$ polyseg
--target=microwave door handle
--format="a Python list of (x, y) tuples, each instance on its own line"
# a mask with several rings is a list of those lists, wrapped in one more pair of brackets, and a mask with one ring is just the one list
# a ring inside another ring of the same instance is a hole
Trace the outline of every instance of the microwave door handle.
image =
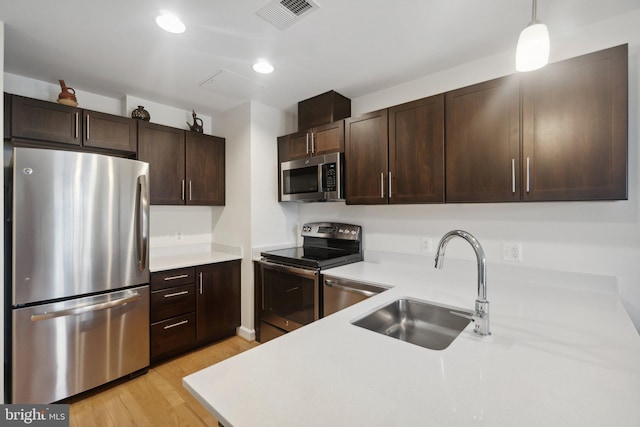
[(324, 163), (322, 163), (318, 165), (318, 192), (322, 193), (326, 191), (324, 187), (324, 181), (323, 177), (324, 173)]

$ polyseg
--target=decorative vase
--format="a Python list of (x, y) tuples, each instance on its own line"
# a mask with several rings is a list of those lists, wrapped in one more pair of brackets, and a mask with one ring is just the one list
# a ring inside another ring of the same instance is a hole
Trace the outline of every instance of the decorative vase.
[(187, 124), (190, 128), (191, 131), (196, 132), (203, 133), (203, 123), (202, 119), (198, 118), (194, 110), (192, 110), (192, 115), (194, 122), (195, 123), (191, 124), (187, 122)]
[(78, 105), (77, 99), (75, 94), (75, 90), (73, 88), (67, 87), (64, 80), (59, 80), (60, 85), (62, 90), (58, 96), (57, 102), (61, 104), (70, 106), (74, 107)]
[(131, 117), (138, 120), (149, 121), (150, 121), (150, 116), (149, 112), (145, 110), (143, 106), (138, 106), (138, 108), (134, 109), (132, 112)]

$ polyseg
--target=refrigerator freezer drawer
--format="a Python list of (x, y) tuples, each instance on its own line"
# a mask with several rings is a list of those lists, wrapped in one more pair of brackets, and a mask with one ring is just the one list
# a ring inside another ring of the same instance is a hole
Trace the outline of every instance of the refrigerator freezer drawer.
[(149, 290), (148, 285), (90, 297), (85, 297), (61, 302), (28, 307), (13, 310), (13, 331), (12, 402), (23, 404), (45, 404), (54, 402), (87, 390), (147, 367), (149, 363)]

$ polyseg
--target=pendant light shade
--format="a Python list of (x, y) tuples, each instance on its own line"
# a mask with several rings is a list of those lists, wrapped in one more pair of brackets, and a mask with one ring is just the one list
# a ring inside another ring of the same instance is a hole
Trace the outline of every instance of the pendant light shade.
[(531, 71), (545, 66), (548, 62), (550, 47), (549, 34), (546, 26), (536, 20), (536, 0), (533, 0), (533, 14), (531, 23), (521, 32), (517, 45), (516, 56), (516, 69), (519, 71)]

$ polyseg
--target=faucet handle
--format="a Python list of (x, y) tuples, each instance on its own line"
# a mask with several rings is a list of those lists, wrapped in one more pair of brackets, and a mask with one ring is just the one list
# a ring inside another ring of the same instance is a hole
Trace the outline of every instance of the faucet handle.
[(473, 316), (474, 318), (475, 326), (474, 333), (485, 336), (491, 334), (489, 327), (489, 302), (487, 301), (475, 300), (475, 312)]

